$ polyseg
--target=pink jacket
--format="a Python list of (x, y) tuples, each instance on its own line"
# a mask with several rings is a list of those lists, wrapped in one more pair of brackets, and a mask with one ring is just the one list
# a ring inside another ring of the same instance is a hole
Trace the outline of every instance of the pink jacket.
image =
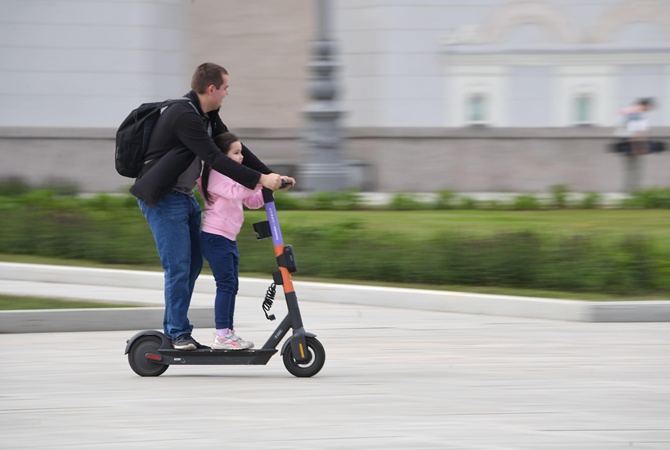
[[(212, 170), (209, 177), (208, 190), (212, 198), (212, 203), (206, 202), (202, 228), (204, 232), (221, 235), (231, 240), (235, 241), (244, 221), (243, 205), (253, 209), (258, 209), (264, 205), (260, 183), (252, 190), (213, 170)], [(201, 189), (201, 178), (197, 179), (197, 185)]]

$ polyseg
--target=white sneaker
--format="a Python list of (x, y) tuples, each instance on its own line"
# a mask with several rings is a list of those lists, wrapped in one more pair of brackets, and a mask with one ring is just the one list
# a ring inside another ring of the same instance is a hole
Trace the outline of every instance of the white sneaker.
[(242, 349), (249, 349), (254, 347), (254, 343), (250, 341), (243, 340), (243, 339), (236, 335), (234, 330), (231, 330), (231, 333), (225, 337), (231, 337), (231, 339), (239, 343)]
[(224, 336), (218, 336), (215, 332), (215, 338), (212, 347), (213, 349), (230, 350), (242, 350), (251, 348), (255, 345), (251, 342), (243, 340), (237, 336), (232, 332), (231, 332)]

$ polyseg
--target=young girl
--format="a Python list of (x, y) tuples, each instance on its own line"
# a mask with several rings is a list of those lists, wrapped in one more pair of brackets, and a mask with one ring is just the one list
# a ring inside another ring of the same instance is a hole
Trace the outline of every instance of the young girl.
[[(202, 253), (209, 263), (216, 282), (215, 313), (216, 331), (212, 349), (238, 350), (251, 348), (255, 345), (236, 336), (233, 327), (233, 320), (236, 295), (238, 291), (238, 277), (239, 257), (236, 239), (244, 220), (243, 205), (256, 210), (264, 205), (260, 183), (252, 190), (213, 170), (209, 166), (205, 166), (202, 176), (196, 180), (205, 203), (205, 207), (201, 237)], [(227, 132), (214, 138), (215, 144), (230, 158), (238, 163), (242, 163), (242, 145), (238, 138), (231, 133)]]

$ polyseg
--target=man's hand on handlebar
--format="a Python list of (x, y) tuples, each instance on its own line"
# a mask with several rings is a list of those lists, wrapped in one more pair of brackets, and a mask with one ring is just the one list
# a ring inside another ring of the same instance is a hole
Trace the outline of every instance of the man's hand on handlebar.
[(284, 176), (278, 174), (272, 173), (270, 174), (262, 174), (259, 181), (262, 186), (272, 190), (282, 189), (286, 190), (295, 185), (295, 181), (292, 177)]
[(295, 180), (291, 177), (286, 176), (282, 176), (282, 180), (281, 182), (280, 189), (285, 190), (287, 190), (294, 186), (295, 186)]

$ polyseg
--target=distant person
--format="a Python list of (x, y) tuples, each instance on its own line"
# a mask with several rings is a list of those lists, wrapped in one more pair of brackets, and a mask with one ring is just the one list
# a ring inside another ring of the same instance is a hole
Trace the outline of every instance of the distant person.
[(645, 114), (654, 107), (653, 99), (647, 98), (642, 98), (635, 104), (621, 110), (624, 134), (630, 145), (630, 153), (633, 155), (640, 155), (649, 153), (649, 124)]
[(173, 347), (179, 350), (193, 350), (204, 347), (192, 337), (192, 327), (187, 315), (195, 283), (203, 264), (200, 242), (201, 210), (193, 191), (202, 168), (202, 160), (215, 170), (224, 174), (247, 188), (254, 189), (259, 184), (273, 190), (280, 189), (282, 178), (295, 183), (293, 179), (275, 174), (246, 147), (242, 145), (243, 165), (224, 155), (214, 143), (212, 138), (227, 132), (227, 128), (219, 116), (219, 109), (224, 98), (228, 95), (229, 75), (224, 67), (211, 63), (204, 63), (197, 67), (191, 81), (191, 91), (184, 96), (191, 100), (170, 105), (160, 116), (155, 125), (148, 145), (145, 166), (130, 191), (137, 197), (139, 205), (152, 231), (165, 275), (165, 309), (163, 326), (165, 335), (171, 338)]
[(642, 98), (632, 105), (619, 111), (622, 117), (621, 131), (620, 136), (624, 139), (617, 146), (617, 150), (626, 156), (626, 165), (625, 172), (624, 191), (630, 193), (638, 190), (641, 180), (641, 165), (639, 157), (655, 151), (662, 151), (661, 146), (657, 149), (652, 149), (652, 143), (649, 139), (649, 124), (646, 115), (654, 106), (654, 101), (650, 98)]
[[(201, 246), (204, 257), (208, 260), (216, 283), (216, 291), (214, 311), (216, 331), (212, 349), (239, 350), (251, 348), (255, 345), (237, 336), (234, 329), (234, 319), (235, 303), (239, 285), (239, 254), (236, 240), (244, 220), (243, 205), (253, 209), (261, 208), (264, 204), (260, 183), (251, 190), (205, 165), (201, 178), (196, 180), (205, 203), (205, 207), (201, 237)], [(232, 161), (243, 164), (242, 144), (233, 133), (225, 133), (214, 138), (215, 143)]]

